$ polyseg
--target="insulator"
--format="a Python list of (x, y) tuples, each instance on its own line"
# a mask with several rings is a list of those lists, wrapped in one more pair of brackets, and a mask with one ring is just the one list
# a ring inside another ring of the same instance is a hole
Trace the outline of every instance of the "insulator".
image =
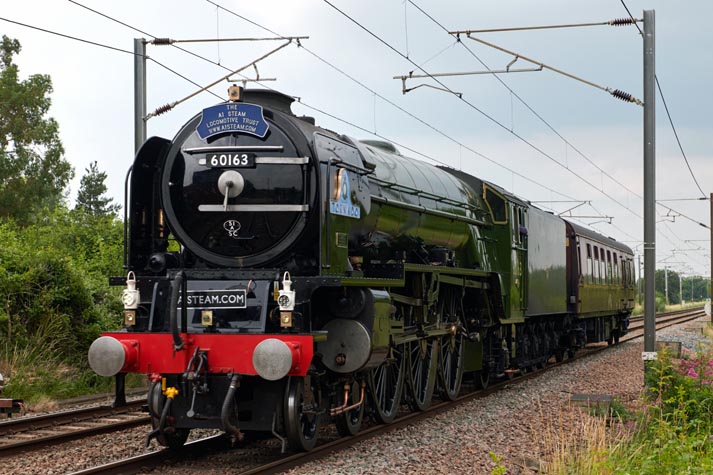
[(174, 40), (173, 40), (169, 38), (154, 38), (156, 39), (152, 40), (152, 44), (157, 45), (170, 45), (174, 43)]
[(153, 116), (158, 116), (167, 112), (172, 109), (173, 105), (167, 104), (162, 106), (161, 106), (154, 111)]
[(632, 95), (623, 91), (617, 89), (613, 89), (615, 90), (610, 91), (610, 94), (615, 97), (621, 100), (628, 102), (634, 102), (634, 99)]
[(618, 19), (611, 20), (607, 23), (612, 26), (621, 26), (630, 25), (635, 23), (635, 20), (631, 18), (620, 18)]

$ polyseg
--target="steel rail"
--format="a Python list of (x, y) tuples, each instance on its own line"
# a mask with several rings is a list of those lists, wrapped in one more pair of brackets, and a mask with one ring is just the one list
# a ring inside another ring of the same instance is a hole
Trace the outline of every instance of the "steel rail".
[(218, 435), (186, 443), (180, 452), (169, 449), (163, 449), (98, 466), (70, 473), (69, 475), (126, 475), (144, 471), (168, 461), (180, 461), (215, 451), (225, 447), (227, 443), (226, 438), (222, 435)]
[(150, 421), (149, 416), (137, 411), (145, 404), (144, 400), (128, 402), (126, 406), (115, 408), (108, 406), (103, 406), (66, 411), (38, 416), (10, 420), (0, 423), (0, 455), (5, 456), (12, 454), (36, 449), (89, 436), (121, 430), (146, 424)]
[[(370, 439), (407, 426), (454, 408), (461, 404), (490, 395), (508, 386), (520, 383), (543, 376), (551, 369), (587, 358), (611, 347), (608, 346), (592, 347), (586, 351), (564, 361), (547, 365), (545, 369), (523, 373), (513, 379), (505, 379), (482, 390), (477, 390), (461, 395), (454, 401), (435, 402), (430, 408), (422, 412), (412, 412), (402, 415), (389, 424), (371, 426), (354, 435), (322, 443), (310, 452), (282, 456), (276, 460), (235, 473), (241, 475), (267, 475), (280, 473), (352, 446), (359, 442)], [(205, 455), (208, 451), (220, 450), (221, 439), (225, 441), (224, 436), (216, 436), (205, 439), (188, 444), (180, 453), (166, 449), (122, 460), (90, 469), (74, 472), (69, 475), (127, 475), (148, 470), (165, 462), (179, 462), (197, 455)], [(689, 315), (678, 316), (677, 321), (657, 322), (661, 328), (698, 318), (704, 313), (700, 310)], [(620, 343), (642, 338), (643, 335), (632, 335), (622, 339)]]

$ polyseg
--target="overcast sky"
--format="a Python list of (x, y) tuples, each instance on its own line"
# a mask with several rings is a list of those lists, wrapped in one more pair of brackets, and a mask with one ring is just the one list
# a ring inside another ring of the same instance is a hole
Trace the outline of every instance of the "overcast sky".
[[(302, 99), (292, 107), (297, 114), (315, 116), (318, 125), (357, 138), (374, 138), (372, 132), (400, 144), (404, 155), (417, 156), (412, 150), (496, 183), (559, 213), (577, 204), (552, 201), (592, 201), (571, 211), (576, 219), (643, 252), (643, 158), (642, 107), (615, 99), (601, 90), (548, 71), (513, 73), (499, 76), (514, 94), (490, 74), (440, 78), (449, 89), (462, 94), (463, 100), (450, 93), (422, 87), (403, 95), (396, 76), (418, 71), (401, 53), (430, 73), (477, 71), (505, 68), (513, 57), (463, 37), (460, 45), (437, 22), (449, 31), (524, 26), (602, 22), (629, 16), (620, 0), (481, 0), (475, 1), (413, 0), (433, 21), (408, 1), (333, 1), (334, 5), (398, 51), (384, 44), (324, 1), (261, 1), (195, 0), (169, 1), (26, 0), (4, 3), (0, 17), (130, 51), (136, 37), (190, 39), (274, 36), (246, 19), (284, 36), (309, 36), (300, 47), (293, 43), (258, 64), (261, 78), (278, 78), (262, 84)], [(54, 85), (52, 115), (59, 123), (67, 158), (77, 171), (69, 199), (72, 204), (84, 169), (95, 159), (107, 174), (110, 195), (123, 205), (123, 181), (134, 156), (133, 107), (133, 56), (1, 21), (0, 32), (20, 41), (23, 49), (16, 60), (22, 77), (40, 73), (50, 74)], [(688, 161), (706, 197), (713, 189), (713, 69), (711, 65), (713, 1), (705, 0), (674, 1), (624, 0), (635, 17), (642, 18), (644, 9), (656, 9), (656, 72)], [(481, 34), (477, 37), (600, 85), (622, 90), (642, 100), (642, 40), (634, 26), (581, 28)], [(667, 265), (684, 274), (710, 275), (710, 231), (697, 223), (709, 224), (709, 201), (662, 201), (685, 217), (658, 206), (657, 268)], [(207, 61), (172, 47), (147, 45), (149, 57), (204, 87), (228, 73), (223, 67), (235, 71), (280, 45), (279, 41), (187, 44), (181, 46), (204, 57)], [(657, 95), (657, 200), (702, 198), (677, 145), (661, 100)], [(148, 64), (148, 111), (185, 97), (199, 88), (150, 60)], [(172, 138), (185, 121), (220, 99), (206, 91), (177, 106), (172, 112), (148, 120), (148, 134)], [(139, 32), (83, 8), (78, 3), (145, 32)], [(223, 98), (228, 84), (223, 81), (209, 90)], [(408, 80), (408, 88), (423, 83), (439, 86), (433, 80)], [(512, 68), (532, 68), (521, 59)], [(599, 216), (612, 216), (611, 224)]]

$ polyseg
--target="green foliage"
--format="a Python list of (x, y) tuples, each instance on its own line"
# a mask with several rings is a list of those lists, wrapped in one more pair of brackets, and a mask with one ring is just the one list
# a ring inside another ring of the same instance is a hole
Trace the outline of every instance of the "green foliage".
[(24, 80), (20, 79), (18, 66), (11, 61), (20, 52), (20, 43), (3, 35), (0, 47), (0, 218), (11, 218), (22, 224), (32, 222), (43, 208), (52, 208), (62, 203), (64, 191), (73, 174), (72, 166), (63, 158), (64, 151), (59, 135), (59, 128), (55, 119), (45, 117), (51, 105), (52, 84), (49, 75), (35, 74)]
[(636, 424), (636, 431), (630, 441), (608, 461), (609, 473), (634, 474), (652, 474), (672, 473), (702, 474), (713, 473), (713, 376), (713, 362), (710, 355), (699, 354), (676, 363), (665, 350), (659, 353), (657, 361), (652, 364), (645, 377), (647, 382), (649, 403), (642, 412)]
[(665, 296), (664, 294), (660, 292), (656, 292), (655, 302), (656, 306), (656, 312), (664, 312), (666, 309), (666, 301)]
[(589, 414), (596, 417), (601, 417), (610, 420), (616, 420), (623, 421), (630, 420), (633, 416), (630, 410), (618, 398), (614, 398), (610, 404), (593, 404), (588, 407)]
[(0, 47), (0, 371), (9, 378), (5, 396), (33, 399), (38, 395), (65, 397), (106, 382), (87, 370), (86, 350), (102, 328), (118, 326), (121, 307), (118, 298), (118, 289), (109, 289), (107, 276), (122, 273), (123, 227), (113, 214), (116, 209), (104, 195), (106, 177), (93, 163), (82, 180), (81, 206), (71, 212), (64, 207), (63, 196), (74, 171), (64, 157), (57, 121), (47, 116), (51, 103), (52, 84), (48, 75), (37, 74), (23, 80), (13, 59), (20, 51), (20, 43), (3, 35)]
[(686, 302), (691, 301), (700, 301), (708, 298), (710, 294), (709, 292), (710, 278), (706, 277), (706, 278), (699, 276), (693, 276), (689, 277), (684, 277), (682, 284), (683, 298)]
[(503, 458), (492, 451), (490, 451), (489, 456), (493, 462), (497, 466), (491, 470), (491, 475), (504, 475), (508, 472), (506, 466), (502, 464)]
[(62, 321), (54, 319), (46, 319), (35, 331), (26, 333), (23, 341), (15, 340), (11, 348), (7, 348), (0, 362), (0, 368), (9, 381), (5, 389), (5, 394), (11, 397), (24, 400), (28, 403), (33, 403), (39, 400), (50, 398), (61, 399), (89, 393), (98, 389), (108, 391), (112, 383), (106, 378), (100, 378), (92, 372), (85, 370), (79, 365), (72, 366), (62, 361), (62, 339), (68, 336)]
[(107, 190), (105, 183), (107, 176), (105, 172), (100, 172), (95, 160), (89, 168), (85, 169), (85, 174), (81, 179), (75, 209), (84, 211), (94, 216), (106, 216), (115, 214), (121, 206), (112, 203), (112, 198), (106, 197), (105, 194)]
[[(12, 384), (5, 390), (13, 397), (20, 397), (10, 392), (13, 387), (22, 395), (33, 388), (38, 391), (54, 391), (61, 396), (67, 389), (47, 387), (53, 383), (48, 373), (40, 378), (39, 371), (52, 372), (66, 384), (89, 383), (94, 381), (81, 381), (87, 368), (86, 351), (101, 329), (118, 326), (121, 307), (118, 297), (118, 289), (109, 287), (107, 276), (122, 274), (123, 230), (122, 223), (112, 217), (96, 217), (85, 213), (56, 208), (35, 225), (21, 226), (12, 221), (0, 223), (0, 368), (13, 374)], [(66, 366), (66, 374), (56, 374), (57, 369)]]

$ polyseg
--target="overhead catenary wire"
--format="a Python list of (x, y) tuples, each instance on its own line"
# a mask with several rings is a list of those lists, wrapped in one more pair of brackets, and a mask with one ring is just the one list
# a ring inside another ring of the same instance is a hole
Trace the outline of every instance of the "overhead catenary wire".
[[(165, 68), (173, 73), (197, 86), (199, 85), (177, 72), (169, 68), (157, 61), (151, 58), (147, 58), (150, 60), (160, 66)], [(76, 40), (91, 44), (95, 44), (97, 46), (106, 47), (109, 45), (104, 45), (100, 43), (90, 41), (86, 41), (81, 38), (72, 37), (69, 35), (64, 35), (60, 34), (60, 36), (64, 36), (71, 39), (76, 39)], [(348, 124), (349, 125), (364, 131), (364, 132), (371, 133), (368, 129), (360, 128), (356, 124), (350, 123), (334, 115), (329, 115), (334, 119)], [(428, 159), (433, 161), (433, 157), (426, 156), (401, 144), (397, 143), (400, 147), (411, 150), (411, 151)], [(133, 52), (125, 50), (122, 51), (121, 48), (117, 48), (109, 46), (109, 49), (113, 49), (119, 51), (121, 51), (126, 54), (134, 54)], [(188, 50), (183, 49), (177, 46), (173, 46), (180, 50), (197, 57), (201, 57)], [(210, 91), (206, 91), (213, 95), (223, 101), (223, 97), (213, 93)], [(311, 108), (321, 113), (327, 115), (326, 111), (321, 110), (318, 108)], [(556, 190), (549, 188), (550, 191), (559, 194), (561, 193)], [(38, 29), (44, 31), (55, 34), (57, 32), (51, 32), (48, 30)], [(306, 104), (303, 103), (304, 106), (311, 107)], [(71, 1), (71, 3), (77, 3), (72, 1)], [(17, 23), (24, 26), (24, 24)], [(389, 139), (382, 136), (382, 138)]]
[[(495, 44), (467, 34), (467, 38), (492, 48), (511, 55), (515, 57), (529, 62), (569, 78), (583, 83), (606, 92), (617, 98), (626, 102), (631, 102), (641, 106), (645, 105), (641, 100), (623, 91), (606, 86), (603, 86), (573, 74), (563, 70), (533, 59)], [(459, 35), (459, 32), (448, 32), (451, 34)]]
[[(565, 198), (575, 199), (566, 195), (561, 192), (536, 181), (531, 178), (508, 167), (502, 164), (456, 139), (402, 107), (366, 85), (343, 70), (320, 56), (316, 53), (304, 45), (300, 45), (301, 49), (311, 55), (316, 59), (322, 62), (395, 108), (444, 137), (491, 163), (508, 171), (521, 178), (542, 188)], [(280, 34), (210, 0), (205, 0), (206, 2), (216, 6), (244, 21), (264, 30), (274, 35), (281, 36)], [(434, 158), (428, 157), (429, 159), (447, 166), (451, 166)], [(349, 121), (336, 118), (344, 123), (351, 125)], [(412, 149), (407, 149), (422, 156), (424, 155)], [(359, 128), (365, 132), (372, 133), (368, 130)], [(305, 105), (305, 101), (300, 101), (301, 105)], [(326, 114), (333, 118), (337, 116)]]
[[(615, 183), (625, 189), (638, 198), (643, 200), (643, 197), (603, 169), (569, 141), (544, 118), (535, 110), (501, 78), (494, 74), (494, 78), (527, 108), (536, 117), (568, 146), (572, 148), (576, 153)], [(407, 0), (414, 6), (424, 15), (428, 18), (445, 32), (450, 35), (449, 29), (447, 28), (412, 0)], [(456, 37), (457, 42), (486, 69), (490, 69), (488, 65), (470, 48)]]
[(258, 62), (277, 52), (290, 44), (293, 41), (289, 40), (283, 44), (263, 55), (257, 59), (235, 70), (233, 70), (226, 75), (205, 86), (204, 86), (183, 98), (160, 107), (153, 112), (147, 115), (144, 119), (149, 119), (153, 117), (164, 113), (180, 104), (205, 91), (219, 83), (224, 81), (230, 77), (231, 75), (238, 74), (242, 71), (254, 65)]
[[(255, 38), (251, 37), (231, 38), (221, 38), (189, 39), (156, 38), (150, 42), (153, 44), (160, 45), (170, 45), (182, 43), (191, 43), (236, 42), (246, 42), (269, 41), (296, 40), (309, 39), (309, 36), (292, 36), (288, 37), (263, 37)], [(78, 5), (80, 5), (72, 0), (68, 0)]]
[[(90, 45), (99, 47), (134, 56), (136, 56), (135, 52), (86, 39), (35, 26), (1, 17), (0, 20), (4, 21), (38, 31)], [(189, 82), (196, 86), (200, 87), (200, 85), (166, 65), (154, 59), (147, 56), (147, 59), (159, 66)]]
[[(706, 195), (702, 189), (691, 167), (682, 145), (675, 126), (657, 76), (655, 74), (655, 82), (670, 124), (679, 148), (692, 178), (704, 198)], [(629, 16), (629, 17), (633, 19), (633, 15), (624, 1), (625, 0), (619, 0)], [(638, 24), (634, 23), (640, 35), (643, 37), (643, 33)]]
[[(632, 17), (631, 18), (608, 20), (610, 21), (569, 24), (548, 25), (532, 26), (497, 28), (490, 29), (468, 30), (461, 31), (461, 33), (467, 34), (474, 33), (505, 32), (533, 30), (557, 29), (596, 26), (620, 26), (629, 25), (638, 22), (642, 22), (642, 19), (635, 19)], [(410, 0), (409, 3), (414, 4)]]
[[(613, 177), (585, 155), (568, 141), (530, 106), (530, 105), (510, 88), (501, 78), (496, 75), (495, 78), (512, 94), (549, 128), (568, 145), (569, 145), (581, 156), (605, 175), (613, 181), (626, 189), (635, 196), (641, 199), (644, 199), (641, 195), (635, 192)], [(431, 15), (418, 5), (412, 0), (406, 0), (410, 3), (429, 19), (446, 32), (452, 36), (456, 36), (451, 32)], [(629, 22), (624, 22), (617, 20), (613, 20), (604, 24), (617, 24), (617, 26), (627, 24), (633, 24), (638, 28), (636, 21), (627, 8), (631, 21)], [(467, 51), (487, 69), (489, 68), (474, 52), (463, 43), (461, 41), (461, 44)], [(698, 222), (687, 216), (681, 215), (685, 218), (695, 223), (706, 227), (702, 223)], [(663, 100), (663, 94), (659, 85), (659, 92)], [(704, 198), (698, 198), (701, 200), (708, 199), (704, 193)], [(672, 127), (674, 126), (669, 116)], [(496, 31), (502, 31), (505, 29), (499, 29)], [(622, 0), (622, 5), (623, 3), (626, 9), (626, 6)], [(674, 134), (677, 136), (674, 129)]]
[[(300, 104), (310, 109), (325, 115), (357, 129), (391, 142), (406, 150), (436, 163), (451, 167), (448, 163), (444, 162), (382, 135), (342, 118), (300, 100)], [(522, 174), (518, 173), (465, 145), (460, 144), (465, 148), (487, 160), (515, 174), (521, 178), (560, 196), (573, 199), (559, 191), (537, 182)], [(91, 8), (73, 0), (67, 0), (78, 6), (146, 36), (156, 38), (156, 36), (122, 21)], [(287, 39), (290, 37), (284, 37), (273, 31), (211, 1), (205, 0), (215, 6), (283, 39)], [(171, 46), (181, 51), (204, 61), (232, 72), (228, 67), (172, 43)], [(438, 131), (431, 125), (390, 101), (340, 70), (340, 72), (394, 106), (430, 127)], [(338, 69), (311, 51), (307, 52), (334, 68)], [(211, 91), (206, 91), (222, 100), (224, 99)], [(260, 85), (271, 90), (275, 90), (257, 81)], [(440, 131), (438, 132), (454, 141), (456, 141)], [(191, 81), (195, 85), (200, 86), (196, 83)], [(135, 54), (129, 51), (125, 52)], [(305, 50), (304, 46), (300, 45)]]
[[(520, 140), (545, 157), (549, 159), (575, 176), (582, 181), (601, 193), (620, 206), (639, 218), (644, 219), (641, 215), (627, 206), (617, 200), (612, 196), (602, 190), (582, 176), (564, 165), (549, 154), (506, 126), (502, 123), (485, 112), (463, 97), (459, 97), (460, 100), (500, 127)], [(389, 43), (373, 32), (342, 10), (337, 7), (328, 0), (323, 0), (324, 2), (374, 38), (410, 63), (425, 74), (430, 74), (428, 72)], [(450, 88), (437, 78), (432, 79), (450, 93), (457, 95)]]

